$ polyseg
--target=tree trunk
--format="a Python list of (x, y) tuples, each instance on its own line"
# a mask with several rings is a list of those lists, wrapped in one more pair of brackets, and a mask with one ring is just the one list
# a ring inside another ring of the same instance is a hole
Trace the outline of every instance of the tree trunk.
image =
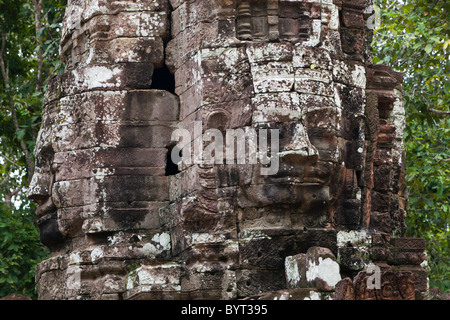
[(43, 84), (43, 50), (41, 45), (42, 43), (42, 35), (38, 32), (41, 30), (42, 26), (41, 18), (42, 14), (42, 8), (43, 0), (33, 0), (35, 20), (36, 38), (36, 44), (39, 48), (37, 54), (37, 58), (38, 70), (36, 88), (36, 92), (40, 92), (42, 88)]

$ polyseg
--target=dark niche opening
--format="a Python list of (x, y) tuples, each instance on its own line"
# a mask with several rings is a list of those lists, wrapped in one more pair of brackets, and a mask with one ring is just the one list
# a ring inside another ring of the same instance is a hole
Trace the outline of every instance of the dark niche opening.
[(166, 161), (165, 176), (172, 176), (177, 174), (181, 172), (179, 170), (178, 167), (178, 163), (175, 163), (172, 158), (172, 152), (178, 152), (178, 153), (181, 159), (182, 155), (182, 151), (178, 148), (178, 146), (173, 145), (175, 146), (170, 146), (167, 148), (168, 150), (166, 157)]
[(166, 65), (158, 69), (155, 69), (153, 74), (151, 88), (149, 89), (153, 89), (164, 90), (174, 94), (175, 92), (175, 78), (173, 74), (171, 73)]

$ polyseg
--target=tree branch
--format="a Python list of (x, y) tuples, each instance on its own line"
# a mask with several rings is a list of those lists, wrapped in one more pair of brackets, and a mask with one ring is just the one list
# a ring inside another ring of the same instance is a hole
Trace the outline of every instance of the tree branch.
[(6, 70), (4, 61), (3, 56), (5, 50), (6, 44), (6, 32), (4, 31), (2, 31), (1, 47), (0, 52), (0, 67), (4, 83), (6, 89), (9, 90), (9, 76), (7, 70)]
[(441, 115), (450, 115), (450, 111), (437, 110), (432, 108), (428, 108), (427, 110), (432, 113), (438, 114)]
[(17, 166), (16, 162), (10, 159), (6, 156), (0, 152), (0, 156), (9, 162), (14, 166)]
[(8, 173), (4, 179), (0, 182), (0, 186), (4, 185), (9, 179), (11, 177), (9, 177), (11, 173), (14, 166), (10, 166), (9, 172)]
[(12, 198), (19, 193), (22, 188), (20, 185), (18, 188), (17, 188), (13, 191), (9, 193), (4, 195), (5, 197), (5, 201), (7, 208), (10, 208), (11, 206)]
[(42, 41), (42, 34), (39, 33), (42, 27), (41, 17), (42, 15), (42, 8), (43, 0), (33, 0), (35, 20), (36, 44), (39, 48), (37, 54), (37, 58), (38, 70), (36, 88), (36, 92), (40, 92), (42, 88), (43, 82), (43, 50), (41, 45)]

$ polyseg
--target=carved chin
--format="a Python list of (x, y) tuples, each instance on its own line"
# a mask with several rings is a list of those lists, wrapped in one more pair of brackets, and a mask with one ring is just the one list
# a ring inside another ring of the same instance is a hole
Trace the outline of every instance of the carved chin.
[(43, 217), (36, 222), (39, 229), (40, 236), (40, 240), (46, 247), (51, 248), (56, 246), (62, 244), (64, 237), (60, 231), (58, 227), (58, 222), (56, 218), (56, 212)]

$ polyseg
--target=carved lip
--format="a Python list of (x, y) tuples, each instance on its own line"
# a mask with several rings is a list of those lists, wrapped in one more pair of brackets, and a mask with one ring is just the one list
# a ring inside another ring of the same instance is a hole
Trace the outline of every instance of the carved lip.
[(304, 182), (302, 178), (291, 176), (286, 176), (282, 177), (274, 177), (272, 180), (272, 181), (280, 184), (297, 185), (304, 185)]
[(39, 218), (44, 216), (50, 213), (56, 212), (56, 207), (54, 203), (53, 202), (51, 197), (48, 197), (46, 200), (42, 201), (40, 205), (38, 206), (36, 210), (36, 214)]
[(306, 187), (310, 187), (325, 186), (328, 179), (324, 179), (316, 177), (312, 178), (314, 179), (309, 178), (305, 179), (304, 177), (292, 176), (287, 175), (285, 176), (274, 176), (270, 178), (270, 182), (274, 184), (286, 185), (297, 186)]

